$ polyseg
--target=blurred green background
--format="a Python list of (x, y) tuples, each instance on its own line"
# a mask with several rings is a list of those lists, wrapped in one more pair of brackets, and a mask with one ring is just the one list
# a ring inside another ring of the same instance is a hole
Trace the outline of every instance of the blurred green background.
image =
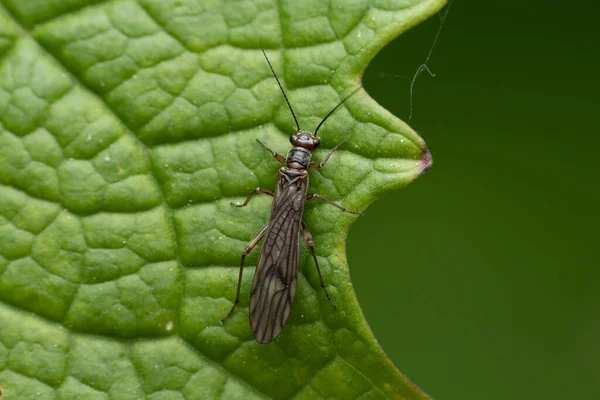
[[(414, 88), (413, 126), (426, 140), (434, 158), (433, 168), (409, 187), (379, 200), (351, 227), (347, 247), (352, 279), (365, 315), (382, 346), (401, 371), (437, 400), (504, 399), (600, 399), (600, 267), (598, 252), (600, 202), (597, 158), (600, 150), (599, 107), (600, 38), (594, 2), (522, 1), (491, 2), (455, 0), (429, 64), (436, 77), (421, 75)], [(396, 39), (375, 58), (364, 75), (364, 86), (374, 98), (393, 113), (406, 121), (409, 111), (409, 80), (388, 74), (411, 76), (427, 54), (440, 22), (437, 16)]]

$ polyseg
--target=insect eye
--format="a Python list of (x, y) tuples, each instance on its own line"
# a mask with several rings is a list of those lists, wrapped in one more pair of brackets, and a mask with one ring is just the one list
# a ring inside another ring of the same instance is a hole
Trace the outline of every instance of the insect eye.
[(292, 145), (296, 145), (296, 144), (298, 140), (298, 136), (297, 135), (293, 135), (290, 137), (290, 141)]

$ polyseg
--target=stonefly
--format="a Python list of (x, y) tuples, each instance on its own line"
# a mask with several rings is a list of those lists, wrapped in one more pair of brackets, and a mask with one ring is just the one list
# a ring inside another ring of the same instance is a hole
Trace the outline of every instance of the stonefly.
[(299, 261), (299, 237), (301, 231), (311, 251), (322, 287), (327, 298), (335, 309), (336, 307), (325, 287), (315, 253), (313, 238), (307, 226), (302, 219), (305, 200), (320, 200), (336, 207), (344, 212), (361, 215), (362, 213), (347, 210), (343, 207), (316, 194), (307, 195), (308, 181), (308, 169), (324, 167), (330, 157), (345, 141), (332, 148), (322, 162), (311, 162), (311, 151), (319, 146), (320, 138), (317, 134), (320, 127), (346, 100), (361, 88), (356, 89), (339, 102), (320, 122), (313, 133), (301, 129), (295, 114), (279, 80), (264, 50), (261, 45), (261, 49), (285, 99), (296, 125), (296, 133), (289, 138), (293, 147), (285, 158), (257, 140), (279, 163), (286, 165), (279, 170), (275, 191), (259, 187), (252, 191), (243, 204), (231, 204), (238, 207), (245, 207), (256, 194), (266, 194), (273, 197), (270, 220), (249, 243), (242, 253), (235, 301), (229, 313), (222, 319), (221, 323), (231, 315), (239, 301), (245, 258), (264, 237), (265, 239), (257, 264), (250, 296), (249, 314), (250, 324), (256, 341), (263, 344), (269, 343), (280, 334), (290, 314), (295, 295)]

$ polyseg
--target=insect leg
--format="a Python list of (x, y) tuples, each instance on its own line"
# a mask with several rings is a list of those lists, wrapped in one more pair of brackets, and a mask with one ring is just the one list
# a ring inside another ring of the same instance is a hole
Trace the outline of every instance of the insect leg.
[(231, 205), (238, 207), (242, 207), (246, 206), (255, 195), (259, 193), (262, 194), (266, 194), (272, 197), (274, 196), (274, 192), (268, 189), (258, 187), (252, 191), (243, 204), (236, 204), (232, 202), (231, 201)]
[(270, 152), (273, 157), (279, 162), (283, 164), (286, 164), (286, 160), (283, 156), (272, 150), (263, 143), (258, 139), (257, 138), (257, 142), (261, 144), (266, 150)]
[(353, 214), (361, 215), (362, 217), (363, 213), (361, 212), (351, 211), (346, 209), (340, 205), (325, 198), (317, 194), (311, 194), (305, 197), (307, 201), (316, 199), (319, 200), (323, 201), (341, 210), (341, 211)]
[(324, 167), (327, 162), (332, 154), (341, 146), (347, 142), (348, 141), (344, 141), (336, 146), (328, 152), (324, 160), (320, 162), (314, 162), (310, 163), (309, 168), (320, 168)]
[(311, 251), (313, 257), (320, 281), (320, 285), (324, 291), (327, 298), (335, 310), (336, 306), (332, 300), (329, 294), (326, 289), (318, 263), (315, 252), (314, 247), (314, 242), (311, 234), (309, 230), (307, 225), (303, 222), (302, 223), (304, 237)]
[(241, 257), (239, 275), (237, 287), (236, 298), (234, 303), (230, 311), (224, 318), (219, 321), (221, 325), (233, 312), (240, 299), (241, 285), (245, 259), (246, 255), (250, 253), (257, 244), (262, 240), (266, 233), (268, 227), (267, 223), (250, 242), (244, 250)]

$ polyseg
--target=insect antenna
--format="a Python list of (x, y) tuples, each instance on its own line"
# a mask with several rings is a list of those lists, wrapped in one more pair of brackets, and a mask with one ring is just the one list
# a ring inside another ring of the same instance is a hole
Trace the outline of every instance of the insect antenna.
[(287, 104), (290, 110), (297, 127), (298, 132), (302, 131), (301, 130), (298, 121), (291, 105), (281, 84), (275, 72), (273, 67), (270, 62), (262, 46), (260, 44), (260, 48), (263, 53), (274, 76), (279, 86)]
[(339, 108), (342, 104), (359, 90), (362, 88), (358, 87), (345, 97), (327, 114), (318, 125), (315, 130), (314, 133), (315, 137), (317, 134), (317, 132), (324, 122)]

